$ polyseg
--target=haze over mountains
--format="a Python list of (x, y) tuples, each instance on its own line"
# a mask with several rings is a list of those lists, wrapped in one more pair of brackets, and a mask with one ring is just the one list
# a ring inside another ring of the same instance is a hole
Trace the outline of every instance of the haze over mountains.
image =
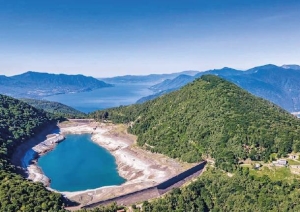
[(30, 71), (22, 74), (9, 77), (2, 75), (0, 77), (0, 88), (1, 94), (3, 94), (18, 98), (41, 98), (47, 96), (66, 93), (79, 92), (89, 91), (100, 88), (108, 87), (113, 86), (104, 82), (91, 77), (80, 75), (51, 74), (47, 73), (42, 73)]
[(95, 89), (113, 86), (112, 84), (140, 84), (151, 89), (155, 94), (138, 99), (137, 103), (141, 103), (178, 89), (183, 86), (206, 74), (210, 74), (217, 75), (232, 82), (253, 94), (268, 100), (291, 112), (296, 112), (300, 111), (300, 65), (289, 65), (277, 66), (270, 64), (252, 68), (245, 71), (226, 67), (221, 69), (208, 70), (203, 72), (193, 71), (185, 71), (177, 73), (165, 74), (153, 74), (142, 76), (129, 75), (98, 79), (81, 75), (73, 75), (40, 73), (31, 71), (18, 75), (10, 77), (0, 75), (0, 88), (1, 94), (3, 94), (18, 98), (29, 98), (40, 99), (47, 96), (60, 94), (90, 91)]
[(300, 111), (300, 66), (296, 65), (285, 65), (280, 67), (271, 64), (253, 68), (245, 71), (228, 68), (227, 67), (220, 69), (211, 70), (203, 72), (200, 72), (194, 76), (181, 75), (171, 80), (166, 80), (161, 83), (152, 86), (149, 88), (157, 92), (156, 94), (151, 96), (142, 98), (137, 102), (140, 103), (152, 99), (169, 92), (176, 90), (199, 77), (206, 74), (210, 74), (217, 75), (234, 83), (255, 95), (266, 99), (274, 103), (291, 112), (295, 112)]
[(190, 70), (188, 71), (184, 71), (176, 73), (166, 74), (160, 74), (140, 75), (130, 75), (120, 76), (108, 78), (99, 78), (99, 79), (104, 81), (107, 83), (115, 84), (132, 83), (147, 84), (151, 85), (162, 82), (165, 80), (171, 79), (175, 79), (174, 78), (184, 74), (184, 75), (193, 76), (200, 72), (196, 71)]

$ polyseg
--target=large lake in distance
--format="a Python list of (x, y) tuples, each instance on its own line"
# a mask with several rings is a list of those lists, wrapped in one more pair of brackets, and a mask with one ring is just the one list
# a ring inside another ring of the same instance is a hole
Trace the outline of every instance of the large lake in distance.
[[(50, 187), (59, 191), (78, 191), (97, 188), (102, 186), (119, 185), (125, 182), (125, 179), (119, 176), (115, 159), (107, 150), (96, 144), (91, 141), (91, 135), (85, 134), (81, 135), (67, 135), (66, 140), (58, 144), (54, 150), (40, 157), (37, 164), (42, 168), (43, 172), (51, 179), (51, 183)], [(101, 109), (116, 107), (122, 105), (127, 105), (135, 103), (140, 98), (154, 93), (148, 89), (149, 85), (139, 84), (116, 84), (112, 87), (99, 89), (88, 92), (64, 94), (45, 97), (46, 100), (59, 102), (67, 105), (86, 113)]]
[(46, 176), (51, 179), (51, 183), (50, 187), (59, 191), (79, 191), (112, 185), (120, 185), (125, 182), (125, 179), (119, 176), (115, 159), (108, 151), (95, 143), (91, 141), (91, 134), (74, 135), (70, 134), (71, 135), (66, 135), (66, 139), (62, 142), (58, 144), (54, 150), (40, 157), (38, 161), (38, 164), (42, 169)]
[(153, 94), (153, 92), (147, 88), (149, 86), (142, 84), (117, 84), (113, 87), (98, 89), (88, 92), (76, 93), (64, 94), (46, 97), (44, 99), (51, 101), (54, 101), (62, 103), (72, 107), (76, 109), (86, 113), (101, 109), (103, 109), (120, 106), (121, 105), (127, 105), (132, 104), (142, 97), (147, 96)]

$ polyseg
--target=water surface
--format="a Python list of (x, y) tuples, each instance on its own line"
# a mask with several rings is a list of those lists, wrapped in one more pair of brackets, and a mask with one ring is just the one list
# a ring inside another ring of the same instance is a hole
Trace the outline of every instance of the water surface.
[(101, 109), (103, 109), (120, 106), (121, 105), (126, 105), (133, 104), (142, 97), (147, 96), (153, 94), (153, 92), (147, 88), (150, 85), (138, 84), (117, 84), (113, 87), (98, 89), (88, 92), (76, 93), (64, 94), (46, 97), (44, 98), (50, 101), (54, 101), (62, 103), (72, 107), (76, 109), (86, 113)]
[(47, 177), (51, 178), (51, 183), (50, 187), (59, 191), (78, 191), (112, 185), (119, 185), (125, 182), (125, 179), (119, 176), (115, 159), (107, 150), (91, 141), (91, 135), (87, 134), (83, 134), (81, 135), (67, 135), (65, 140), (57, 145), (54, 150), (39, 158), (38, 163)]

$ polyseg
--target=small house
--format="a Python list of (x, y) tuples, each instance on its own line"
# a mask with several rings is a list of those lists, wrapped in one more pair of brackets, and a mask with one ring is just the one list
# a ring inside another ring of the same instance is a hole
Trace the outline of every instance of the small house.
[(284, 159), (280, 159), (276, 161), (279, 163), (277, 164), (284, 166), (286, 166), (288, 162), (286, 162), (288, 161)]
[(287, 166), (288, 164), (287, 160), (285, 159), (279, 159), (276, 161), (271, 162), (274, 164), (272, 165), (279, 166)]

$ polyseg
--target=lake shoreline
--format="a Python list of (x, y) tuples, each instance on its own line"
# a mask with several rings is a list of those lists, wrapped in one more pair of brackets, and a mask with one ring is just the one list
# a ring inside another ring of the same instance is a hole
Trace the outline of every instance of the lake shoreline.
[(53, 136), (56, 135), (52, 132), (58, 131), (57, 123), (51, 123), (39, 133), (25, 142), (18, 146), (12, 155), (11, 162), (17, 169), (16, 171), (22, 176), (35, 182), (42, 182), (45, 186), (49, 186), (50, 182), (50, 179), (44, 175), (40, 167), (37, 166), (37, 161), (40, 156), (54, 149), (57, 144), (65, 138), (59, 137), (54, 143)]
[[(113, 186), (108, 186), (81, 191), (69, 192), (59, 192), (71, 200), (78, 202), (82, 205), (90, 204), (97, 201), (106, 199), (144, 188), (153, 186), (183, 171), (193, 165), (191, 164), (186, 164), (184, 165), (175, 160), (162, 155), (149, 152), (135, 146), (136, 137), (126, 133), (126, 125), (116, 125), (105, 123), (99, 123), (92, 120), (71, 120), (59, 124), (58, 126), (60, 133), (59, 135), (51, 135), (50, 138), (56, 138), (56, 142), (46, 142), (52, 145), (44, 145), (45, 140), (31, 140), (31, 148), (34, 148), (39, 145), (43, 147), (43, 151), (37, 151), (41, 155), (51, 151), (63, 137), (57, 138), (68, 134), (91, 134), (92, 141), (109, 151), (114, 156), (116, 160), (119, 175), (128, 181), (121, 185)], [(43, 173), (42, 169), (37, 164), (37, 159), (34, 159), (27, 169), (27, 177), (33, 176), (32, 180), (42, 182), (49, 190), (56, 191), (49, 187), (50, 178), (47, 185), (47, 178)], [(25, 156), (26, 152), (18, 150), (19, 152), (15, 151), (19, 159), (21, 155)], [(47, 133), (44, 133), (42, 137), (47, 139)], [(13, 164), (17, 165), (15, 159)], [(51, 132), (49, 129), (47, 132)]]

